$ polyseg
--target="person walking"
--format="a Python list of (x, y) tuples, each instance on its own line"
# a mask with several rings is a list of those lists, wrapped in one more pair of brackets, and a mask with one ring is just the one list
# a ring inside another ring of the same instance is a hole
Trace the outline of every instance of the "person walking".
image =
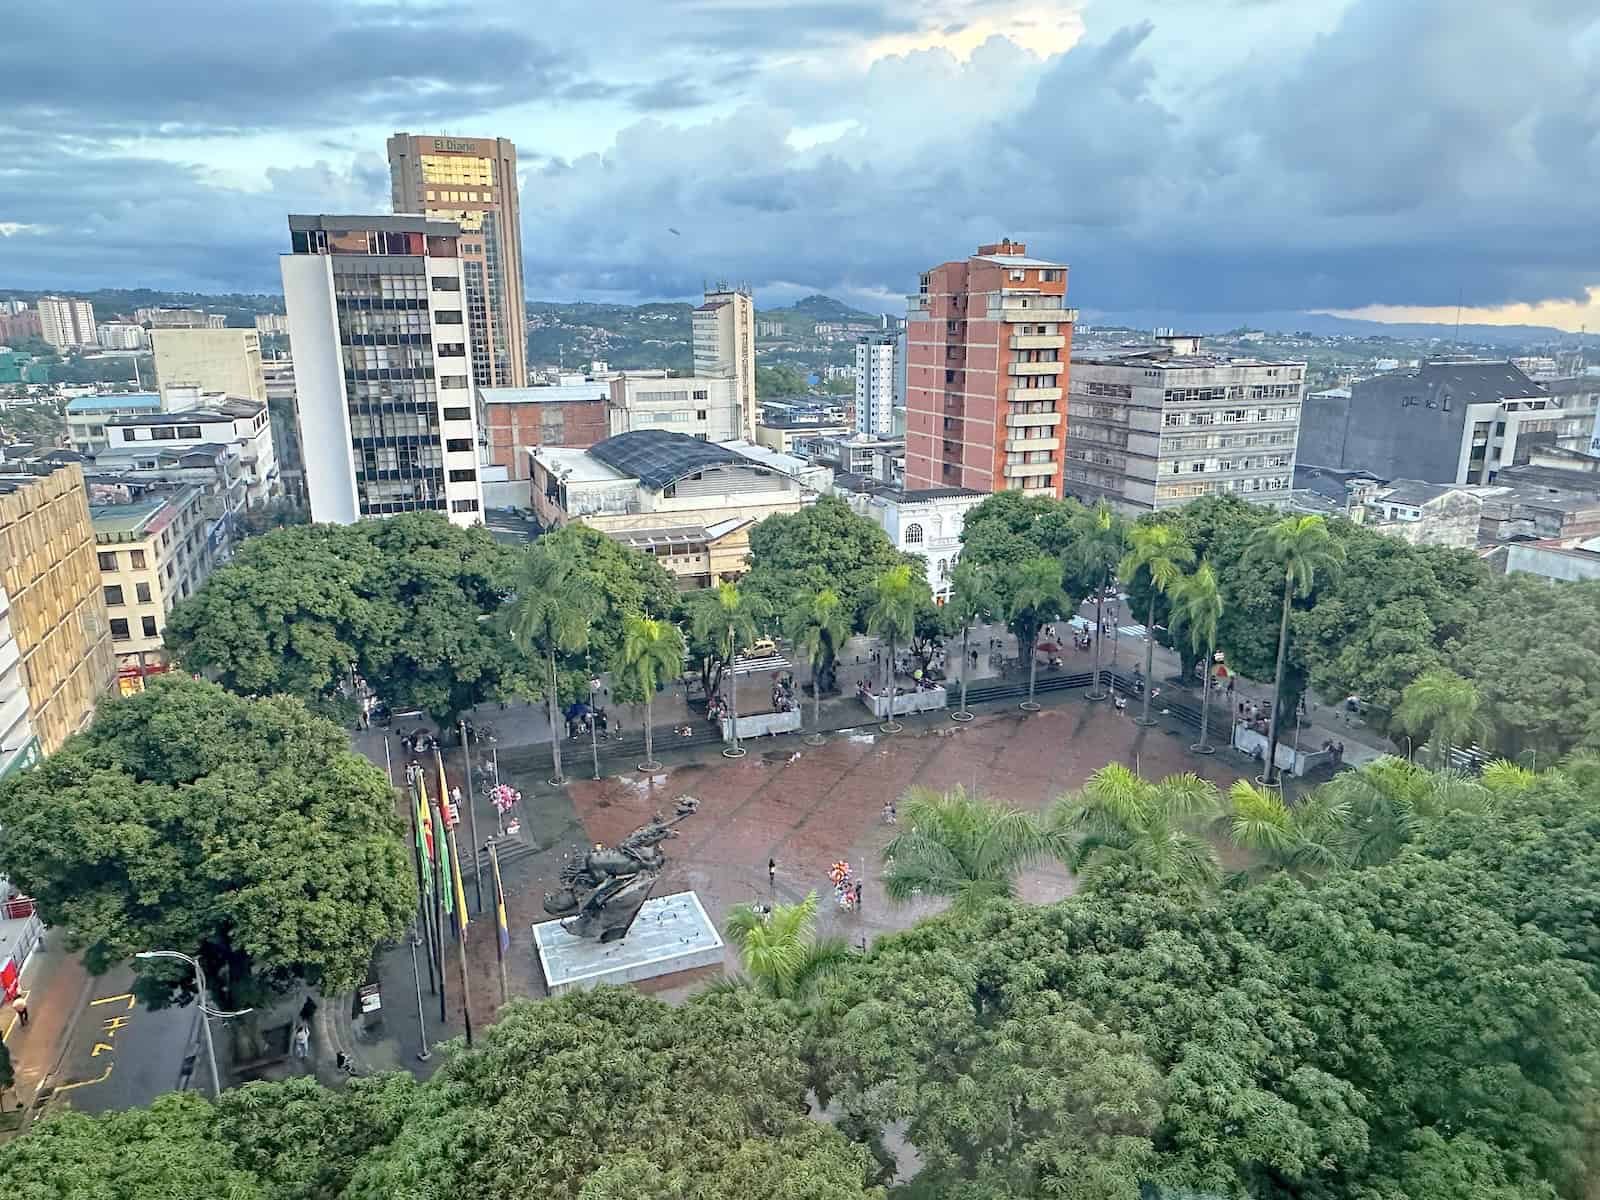
[(769, 857), (768, 869), (769, 877), (769, 886), (775, 887), (776, 873), (776, 866), (775, 859)]
[(12, 1007), (22, 1027), (27, 1027), (29, 1023), (29, 1012), (26, 994), (19, 992), (12, 1002)]
[(310, 1032), (309, 1028), (306, 1024), (302, 1023), (297, 1026), (293, 1036), (293, 1055), (296, 1059), (305, 1060), (308, 1056)]
[(862, 883), (858, 881), (854, 884), (853, 893), (853, 899), (854, 907), (858, 915), (861, 911), (862, 897)]

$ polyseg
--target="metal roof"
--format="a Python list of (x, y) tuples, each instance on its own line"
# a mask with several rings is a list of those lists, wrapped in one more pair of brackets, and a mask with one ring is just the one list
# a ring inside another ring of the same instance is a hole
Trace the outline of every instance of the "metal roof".
[(652, 489), (661, 490), (679, 480), (709, 467), (750, 461), (745, 456), (721, 446), (683, 434), (657, 429), (644, 429), (619, 434), (596, 444), (589, 449), (589, 455), (615, 470), (638, 479)]
[(158, 393), (128, 393), (124, 394), (78, 397), (68, 402), (66, 411), (69, 416), (126, 409), (159, 410), (161, 402)]

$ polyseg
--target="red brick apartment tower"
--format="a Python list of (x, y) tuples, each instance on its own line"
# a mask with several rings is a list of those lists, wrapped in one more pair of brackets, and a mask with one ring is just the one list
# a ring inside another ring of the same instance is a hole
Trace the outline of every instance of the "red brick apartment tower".
[(921, 276), (919, 292), (908, 301), (906, 489), (958, 486), (989, 492), (1013, 488), (1054, 496), (1061, 496), (1066, 400), (1074, 311), (1065, 307), (1066, 265), (1027, 257), (1025, 245), (1009, 241), (982, 246), (968, 259), (941, 264)]

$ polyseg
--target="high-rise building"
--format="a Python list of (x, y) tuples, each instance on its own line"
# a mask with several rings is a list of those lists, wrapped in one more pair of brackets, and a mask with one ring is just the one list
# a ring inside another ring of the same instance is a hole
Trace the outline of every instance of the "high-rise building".
[(259, 333), (253, 329), (154, 329), (150, 334), (154, 355), (158, 389), (164, 395), (174, 387), (196, 388), (203, 393), (221, 392), (231, 397), (264, 405), (267, 400)]
[(735, 382), (734, 394), (741, 413), (744, 439), (753, 441), (758, 416), (755, 383), (755, 313), (752, 295), (748, 288), (720, 284), (704, 293), (704, 303), (694, 311), (692, 320), (694, 374), (699, 377), (731, 379)]
[(461, 526), (482, 522), (478, 427), (472, 386), (459, 229), (455, 224), (411, 216), (289, 216), (292, 252), (280, 258), (292, 345), (306, 487), (313, 521), (341, 523), (411, 511), (439, 511)]
[(70, 298), (44, 296), (37, 301), (42, 338), (56, 349), (97, 345), (97, 330), (93, 307), (88, 301)]
[[(0, 697), (0, 725), (16, 725), (19, 706), (26, 704), (28, 722), (43, 754), (53, 753), (71, 734), (87, 727), (98, 701), (109, 693), (116, 671), (85, 484), (79, 465), (65, 464), (44, 475), (0, 476), (0, 586), (8, 598), (10, 641), (21, 669), (16, 679), (21, 686)], [(10, 672), (0, 659), (0, 676)], [(6, 753), (16, 748), (7, 741)]]
[(1066, 425), (1064, 415), (1072, 326), (1077, 314), (1066, 306), (1067, 266), (1027, 256), (1025, 245), (1008, 241), (979, 247), (975, 255), (935, 267), (920, 277), (919, 293), (908, 298), (906, 488), (958, 486), (986, 492), (1014, 489), (1059, 496)]
[(472, 381), (479, 387), (526, 387), (526, 321), (520, 217), (515, 144), (504, 138), (464, 138), (397, 133), (387, 140), (394, 211), (457, 223), (472, 350)]
[(1128, 515), (1179, 506), (1206, 495), (1233, 494), (1250, 501), (1282, 507), (1291, 499), (1306, 363), (1217, 356), (1203, 351), (1198, 336), (1159, 335), (1151, 347), (1072, 356), (1064, 481), (1065, 494), (1090, 502), (1102, 499)]
[(871, 436), (888, 436), (893, 432), (899, 338), (894, 333), (859, 337), (855, 352), (855, 429), (861, 434)]
[(97, 327), (97, 341), (101, 348), (111, 350), (142, 350), (146, 348), (147, 338), (146, 330), (140, 325), (120, 322), (100, 323)]

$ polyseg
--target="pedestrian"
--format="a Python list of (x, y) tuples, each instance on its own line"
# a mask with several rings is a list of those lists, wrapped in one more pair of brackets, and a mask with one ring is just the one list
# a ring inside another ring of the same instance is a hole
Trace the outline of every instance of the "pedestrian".
[(308, 1056), (308, 1052), (310, 1032), (308, 1026), (302, 1023), (297, 1026), (293, 1036), (293, 1054), (296, 1059), (305, 1060)]
[(769, 857), (768, 869), (769, 877), (769, 886), (775, 886), (776, 872), (776, 866), (775, 859)]
[(13, 1009), (22, 1027), (27, 1027), (29, 1020), (28, 1002), (25, 993), (19, 993), (12, 1002)]
[(854, 884), (853, 895), (853, 900), (855, 909), (859, 915), (861, 907), (862, 899), (862, 884), (858, 881)]

